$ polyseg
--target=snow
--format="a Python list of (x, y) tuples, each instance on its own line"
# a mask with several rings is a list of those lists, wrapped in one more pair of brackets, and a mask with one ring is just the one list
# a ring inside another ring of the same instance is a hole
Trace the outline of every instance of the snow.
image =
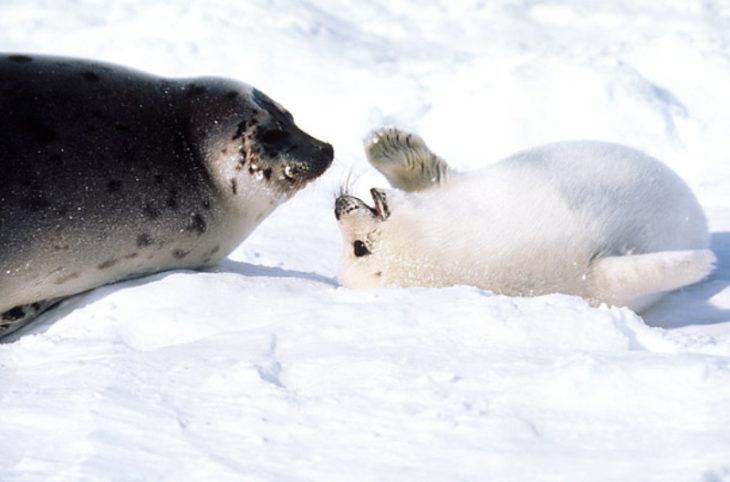
[[(248, 0), (244, 2), (4, 0), (0, 5), (0, 50), (72, 55), (114, 62), (169, 76), (221, 75), (241, 79), (264, 91), (292, 111), (300, 127), (335, 146), (336, 162), (321, 179), (278, 209), (218, 268), (203, 272), (175, 271), (104, 287), (68, 300), (27, 329), (0, 344), (0, 480), (455, 480), (730, 481), (730, 89), (730, 5), (726, 1), (572, 0), (418, 1)], [(383, 124), (414, 130), (457, 169), (473, 169), (529, 146), (564, 139), (593, 138), (633, 145), (665, 161), (689, 183), (708, 212), (718, 267), (708, 280), (673, 294), (642, 317), (622, 308), (591, 308), (581, 299), (561, 295), (511, 299), (468, 287), (350, 291), (338, 286), (336, 277), (342, 246), (332, 209), (338, 186), (352, 176), (355, 194), (386, 183), (365, 161), (361, 143), (368, 130)]]

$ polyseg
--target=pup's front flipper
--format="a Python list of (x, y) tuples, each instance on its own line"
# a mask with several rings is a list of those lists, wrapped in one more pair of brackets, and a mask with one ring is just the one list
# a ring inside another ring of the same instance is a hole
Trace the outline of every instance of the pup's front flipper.
[(366, 155), (370, 163), (384, 175), (393, 187), (409, 192), (418, 191), (437, 185), (444, 181), (451, 171), (446, 162), (430, 151), (422, 139), (417, 135), (404, 132), (394, 128), (373, 130), (367, 137), (364, 143)]
[(589, 275), (590, 289), (589, 297), (595, 300), (619, 306), (626, 306), (637, 312), (643, 311), (660, 298), (663, 293), (689, 285), (705, 278), (713, 269), (717, 257), (709, 250), (682, 250), (680, 251), (667, 251), (636, 255), (614, 256), (598, 259), (593, 262)]

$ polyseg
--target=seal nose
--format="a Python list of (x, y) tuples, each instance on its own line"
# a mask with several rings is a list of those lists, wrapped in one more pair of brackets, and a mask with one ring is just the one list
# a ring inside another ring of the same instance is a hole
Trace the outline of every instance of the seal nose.
[(339, 221), (341, 215), (354, 209), (352, 206), (353, 202), (349, 196), (339, 196), (335, 202), (334, 213), (337, 220)]
[(339, 221), (342, 216), (357, 210), (361, 210), (368, 215), (374, 218), (376, 217), (373, 209), (368, 206), (358, 198), (350, 195), (343, 194), (336, 199), (334, 213), (337, 220)]
[(334, 156), (334, 150), (331, 144), (327, 143), (322, 143), (322, 144), (319, 148), (319, 149), (325, 158), (326, 159), (332, 160)]
[(313, 138), (312, 139), (313, 148), (311, 152), (311, 165), (310, 169), (311, 173), (314, 177), (318, 176), (324, 172), (332, 163), (334, 156), (334, 150), (331, 144), (319, 141)]

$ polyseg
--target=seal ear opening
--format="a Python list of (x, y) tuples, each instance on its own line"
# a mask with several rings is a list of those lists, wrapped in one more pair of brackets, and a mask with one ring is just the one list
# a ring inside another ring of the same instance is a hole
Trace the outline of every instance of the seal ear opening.
[(371, 188), (370, 192), (374, 202), (376, 214), (381, 220), (386, 220), (390, 215), (390, 211), (388, 207), (386, 193), (383, 189)]

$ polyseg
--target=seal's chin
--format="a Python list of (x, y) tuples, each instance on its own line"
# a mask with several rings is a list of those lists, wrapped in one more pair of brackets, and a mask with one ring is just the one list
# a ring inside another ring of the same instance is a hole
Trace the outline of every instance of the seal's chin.
[(286, 154), (275, 163), (275, 176), (274, 173), (266, 179), (271, 181), (279, 191), (292, 193), (302, 188), (308, 183), (323, 174), (333, 161), (334, 153), (331, 145), (317, 141), (315, 146), (314, 146), (310, 155), (305, 157), (290, 157)]
[(307, 161), (303, 162), (296, 160), (286, 160), (279, 163), (280, 164), (272, 169), (263, 171), (265, 180), (272, 188), (281, 193), (288, 194), (292, 194), (306, 186), (307, 184), (320, 176), (329, 166), (332, 161), (323, 162)]
[(304, 187), (311, 181), (319, 177), (331, 164), (333, 158), (299, 160), (283, 156), (278, 158), (270, 159), (258, 157), (248, 163), (246, 170), (251, 178), (277, 193), (288, 197)]
[(282, 161), (281, 176), (286, 181), (297, 184), (303, 184), (315, 179), (321, 175), (331, 164), (332, 158), (324, 159), (308, 159), (303, 161), (299, 160), (286, 160)]

